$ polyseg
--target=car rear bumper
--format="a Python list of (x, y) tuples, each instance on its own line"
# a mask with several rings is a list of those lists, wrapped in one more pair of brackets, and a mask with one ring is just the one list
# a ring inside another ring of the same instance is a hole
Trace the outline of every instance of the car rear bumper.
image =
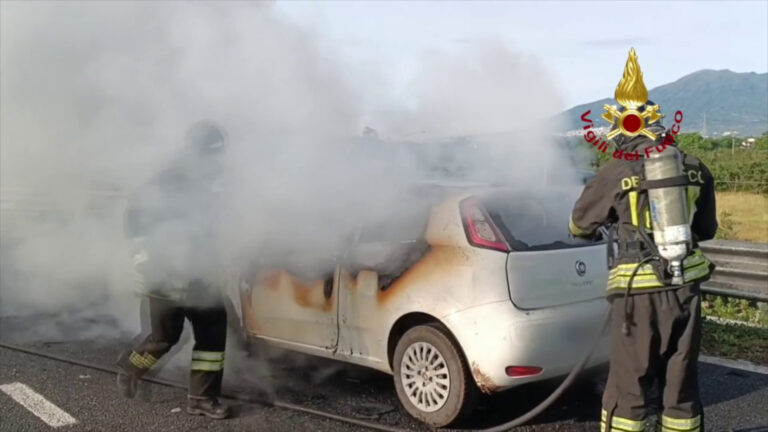
[[(556, 307), (527, 311), (519, 310), (507, 301), (478, 306), (443, 317), (443, 321), (455, 335), (461, 345), (478, 387), (485, 393), (494, 393), (525, 383), (566, 375), (581, 361), (591, 348), (597, 343), (597, 348), (586, 367), (591, 367), (605, 363), (608, 358), (608, 332), (604, 333), (598, 342), (599, 331), (608, 311), (608, 305), (604, 298)], [(539, 367), (541, 371), (534, 375), (513, 377), (506, 374), (507, 366)]]

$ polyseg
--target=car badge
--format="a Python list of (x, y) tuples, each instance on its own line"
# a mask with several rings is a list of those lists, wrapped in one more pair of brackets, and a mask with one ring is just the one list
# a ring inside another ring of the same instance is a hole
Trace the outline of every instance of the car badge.
[(587, 268), (585, 263), (581, 260), (577, 260), (575, 264), (575, 268), (576, 272), (579, 276), (584, 276), (585, 273)]

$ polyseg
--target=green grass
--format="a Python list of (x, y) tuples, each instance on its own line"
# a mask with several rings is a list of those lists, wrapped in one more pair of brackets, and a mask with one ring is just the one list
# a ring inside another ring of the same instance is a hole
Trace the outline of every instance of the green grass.
[(733, 323), (720, 323), (704, 320), (702, 334), (702, 353), (709, 355), (737, 360), (745, 360), (759, 364), (768, 365), (768, 309), (764, 303), (761, 307), (758, 303), (750, 301), (717, 296), (705, 295), (702, 302), (702, 312), (705, 317), (712, 317), (750, 324), (750, 326)]
[(701, 350), (703, 354), (737, 360), (746, 360), (757, 364), (768, 365), (768, 328), (756, 328), (739, 325), (725, 325), (704, 320), (702, 332), (702, 343)]
[(760, 308), (756, 302), (745, 300), (722, 297), (718, 296), (704, 295), (702, 303), (702, 307), (703, 315), (719, 318), (744, 322), (750, 324), (768, 327), (768, 310)]

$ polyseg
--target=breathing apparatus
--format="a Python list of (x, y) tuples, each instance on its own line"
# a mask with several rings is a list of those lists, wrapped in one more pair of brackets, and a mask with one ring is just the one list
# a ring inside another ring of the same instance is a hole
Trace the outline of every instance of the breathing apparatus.
[(665, 270), (671, 275), (671, 285), (681, 285), (685, 282), (683, 272), (683, 261), (692, 249), (692, 234), (689, 222), (689, 214), (687, 206), (687, 192), (688, 178), (683, 174), (682, 155), (675, 146), (668, 146), (660, 153), (651, 153), (649, 157), (644, 160), (644, 176), (645, 180), (640, 187), (647, 192), (654, 241), (663, 264), (666, 260)]
[[(628, 281), (624, 297), (624, 311), (625, 317), (622, 327), (623, 334), (628, 335), (633, 312), (630, 306), (630, 295), (637, 274), (647, 263), (663, 286), (680, 285), (685, 284), (683, 262), (692, 249), (693, 238), (689, 223), (687, 195), (688, 178), (683, 173), (682, 153), (672, 144), (672, 139), (662, 132), (659, 137), (665, 145), (656, 147), (653, 152), (642, 152), (648, 156), (643, 158), (639, 177), (637, 215), (637, 225), (633, 227), (634, 237), (633, 241), (644, 246), (640, 253), (639, 261), (633, 270)], [(613, 263), (612, 251), (609, 251), (609, 269)], [(654, 146), (656, 142), (652, 141), (644, 147)], [(646, 215), (650, 215), (650, 220), (646, 220)]]

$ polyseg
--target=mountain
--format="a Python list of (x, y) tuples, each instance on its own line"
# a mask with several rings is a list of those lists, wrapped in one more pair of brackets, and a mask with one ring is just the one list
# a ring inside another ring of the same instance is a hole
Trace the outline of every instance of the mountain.
[[(684, 116), (681, 126), (681, 132), (700, 132), (709, 136), (719, 136), (726, 132), (737, 131), (739, 136), (758, 136), (768, 130), (768, 73), (738, 73), (728, 70), (700, 70), (667, 84), (649, 90), (649, 99), (661, 105), (661, 112), (665, 114), (664, 125), (668, 127), (674, 123), (674, 113), (678, 110), (682, 111)], [(612, 97), (576, 106), (562, 113), (570, 129), (580, 129), (583, 125), (581, 115), (591, 109), (589, 117), (595, 122), (595, 126), (609, 126), (607, 122), (600, 118), (604, 104), (619, 105)], [(706, 129), (704, 124), (706, 114)]]

